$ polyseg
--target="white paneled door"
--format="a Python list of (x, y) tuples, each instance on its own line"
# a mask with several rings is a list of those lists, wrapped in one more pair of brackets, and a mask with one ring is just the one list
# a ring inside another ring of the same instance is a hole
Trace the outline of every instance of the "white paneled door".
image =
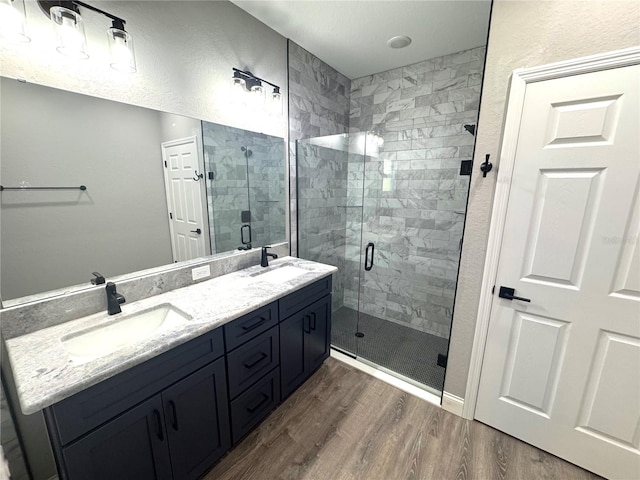
[(203, 196), (205, 180), (196, 176), (202, 173), (199, 158), (197, 136), (163, 143), (162, 148), (165, 177), (165, 183), (169, 213), (173, 257), (176, 262), (198, 258), (207, 255), (206, 247), (208, 234), (204, 217)]
[[(526, 86), (498, 268), (475, 417), (483, 422), (596, 473), (611, 478), (640, 479), (640, 256), (639, 242), (640, 218), (639, 199), (640, 177), (640, 66), (636, 65), (531, 83)], [(511, 294), (524, 299), (499, 298), (500, 286), (515, 289)]]

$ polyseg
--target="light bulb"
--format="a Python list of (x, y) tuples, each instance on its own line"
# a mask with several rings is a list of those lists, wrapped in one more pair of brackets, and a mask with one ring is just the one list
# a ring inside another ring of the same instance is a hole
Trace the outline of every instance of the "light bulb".
[(255, 108), (263, 108), (265, 103), (265, 89), (262, 84), (258, 84), (251, 87), (251, 93), (252, 103)]
[(107, 30), (110, 53), (110, 66), (114, 69), (122, 72), (131, 73), (137, 72), (132, 38), (127, 31), (113, 27)]
[(86, 51), (86, 41), (82, 17), (77, 13), (69, 9), (62, 7), (52, 7), (50, 10), (50, 15), (59, 40), (59, 44), (57, 50), (64, 55), (72, 58), (85, 59), (89, 57)]
[(270, 96), (269, 107), (269, 113), (274, 116), (278, 116), (282, 115), (282, 95), (279, 90), (279, 88), (275, 88)]
[(31, 38), (27, 36), (26, 32), (25, 17), (23, 13), (16, 8), (11, 0), (0, 0), (0, 37), (4, 38), (15, 43), (25, 43), (30, 42)]

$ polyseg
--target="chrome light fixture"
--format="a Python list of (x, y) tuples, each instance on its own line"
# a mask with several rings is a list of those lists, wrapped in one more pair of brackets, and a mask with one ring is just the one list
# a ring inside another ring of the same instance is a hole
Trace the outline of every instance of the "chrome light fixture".
[(4, 38), (15, 43), (25, 43), (30, 42), (31, 38), (27, 35), (26, 30), (25, 7), (24, 0), (22, 2), (22, 10), (16, 5), (14, 0), (0, 0), (0, 37)]
[(110, 54), (110, 66), (115, 70), (132, 73), (136, 71), (136, 65), (132, 37), (125, 29), (126, 20), (78, 0), (38, 0), (39, 5), (45, 14), (49, 15), (54, 24), (59, 42), (57, 49), (60, 53), (70, 57), (84, 59), (89, 57), (86, 51), (86, 38), (84, 30), (84, 24), (79, 7), (98, 13), (112, 20), (112, 26), (106, 30)]
[[(233, 67), (232, 88), (235, 96), (239, 99), (241, 103), (247, 103), (256, 108), (261, 109), (272, 115), (282, 115), (282, 95), (280, 92), (280, 87), (274, 84), (256, 76), (249, 71), (243, 71)], [(266, 84), (274, 89), (267, 95), (267, 89), (264, 84)]]

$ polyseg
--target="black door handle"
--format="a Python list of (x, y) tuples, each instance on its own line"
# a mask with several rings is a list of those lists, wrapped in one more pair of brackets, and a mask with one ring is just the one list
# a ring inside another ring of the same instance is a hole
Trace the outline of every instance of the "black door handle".
[[(374, 260), (373, 262), (375, 248), (374, 244), (371, 242), (369, 242), (366, 247), (365, 259), (365, 263), (364, 267), (366, 271), (370, 271), (374, 264)], [(369, 248), (371, 248), (371, 255), (369, 258)]]
[(157, 436), (160, 441), (164, 441), (163, 426), (162, 427), (161, 415), (158, 409), (154, 409), (153, 412), (156, 424), (156, 432)]
[(195, 229), (197, 230), (191, 230), (192, 234), (193, 233), (201, 234), (202, 232), (203, 231), (199, 228)]
[(173, 429), (177, 431), (178, 430), (178, 426), (177, 411), (175, 403), (172, 399), (168, 403), (171, 410), (172, 420), (172, 425)]
[[(250, 245), (252, 241), (252, 237), (251, 226), (250, 224), (245, 224), (241, 226), (241, 243), (244, 245)], [(248, 235), (248, 239), (249, 240), (245, 239), (245, 228), (247, 229)]]
[(504, 298), (510, 300), (517, 300), (527, 302), (531, 302), (531, 300), (527, 298), (516, 296), (514, 295), (515, 291), (515, 289), (513, 288), (501, 286), (499, 292), (499, 296), (500, 298)]

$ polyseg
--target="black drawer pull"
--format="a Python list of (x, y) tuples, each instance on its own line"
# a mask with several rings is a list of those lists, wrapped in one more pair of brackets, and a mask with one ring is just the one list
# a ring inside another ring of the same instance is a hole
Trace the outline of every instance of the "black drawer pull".
[(164, 441), (164, 437), (161, 418), (161, 415), (158, 409), (154, 409), (153, 412), (155, 420), (156, 426), (156, 432), (157, 436), (160, 441)]
[(303, 329), (305, 333), (311, 333), (310, 321), (310, 317), (309, 315), (305, 315), (303, 322)]
[(173, 429), (177, 431), (178, 430), (178, 426), (177, 411), (175, 403), (172, 399), (168, 403), (171, 411), (172, 419), (172, 425)]
[(246, 332), (253, 330), (264, 324), (267, 320), (266, 318), (260, 316), (260, 320), (255, 323), (251, 325), (244, 325), (243, 324), (242, 329)]
[(261, 393), (259, 398), (250, 405), (247, 406), (246, 409), (249, 413), (253, 413), (269, 399), (269, 397), (263, 393)]
[(311, 330), (316, 330), (316, 314), (315, 312), (311, 312), (311, 322), (312, 320), (311, 326)]
[(247, 369), (251, 369), (259, 363), (264, 359), (268, 357), (267, 353), (261, 352), (260, 352), (253, 356), (254, 360), (244, 362), (243, 364)]

